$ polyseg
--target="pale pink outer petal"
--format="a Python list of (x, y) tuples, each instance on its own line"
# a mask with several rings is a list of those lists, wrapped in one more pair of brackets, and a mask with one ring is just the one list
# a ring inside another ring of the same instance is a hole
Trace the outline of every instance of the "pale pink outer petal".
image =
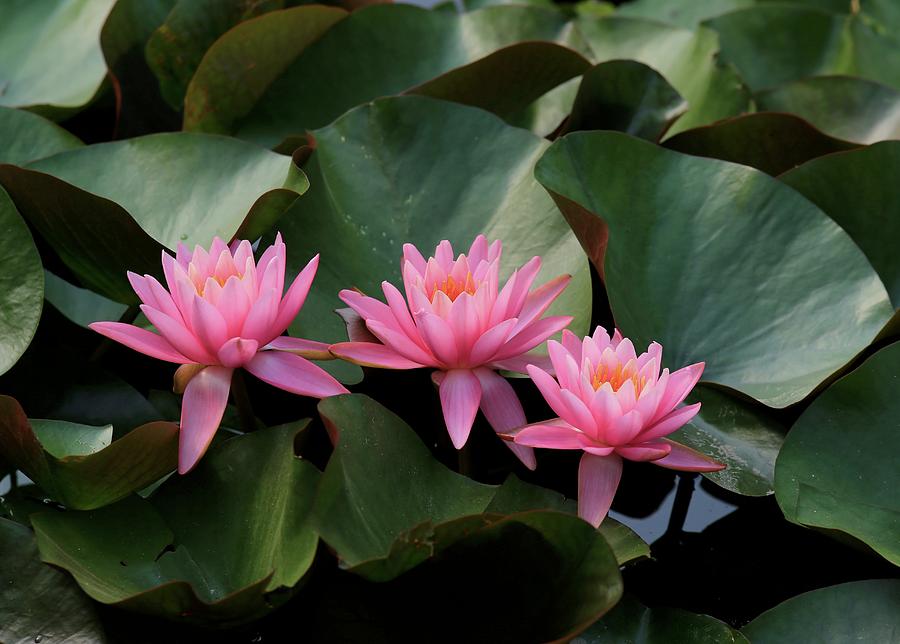
[(515, 443), (531, 447), (568, 450), (580, 450), (592, 444), (591, 439), (582, 432), (573, 427), (560, 418), (547, 421), (531, 424), (514, 433)]
[(680, 428), (696, 416), (700, 409), (702, 403), (697, 403), (686, 406), (676, 409), (662, 418), (639, 434), (640, 441), (643, 442), (666, 436)]
[(229, 337), (235, 337), (239, 335), (250, 308), (251, 302), (246, 290), (238, 277), (231, 275), (226, 281), (218, 300), (215, 304), (225, 321)]
[(185, 474), (193, 468), (206, 451), (223, 417), (227, 402), (233, 370), (225, 367), (211, 366), (204, 369), (191, 378), (185, 390), (182, 406), (179, 441), (178, 473)]
[(726, 466), (705, 455), (679, 443), (666, 439), (658, 439), (671, 447), (671, 452), (662, 459), (654, 460), (653, 464), (666, 468), (684, 471), (707, 472), (719, 471), (726, 468)]
[(468, 252), (468, 259), (472, 266), (476, 267), (483, 261), (487, 259), (488, 245), (485, 235), (479, 233), (475, 238)]
[(346, 342), (330, 345), (330, 352), (336, 357), (361, 366), (394, 369), (413, 369), (427, 366), (403, 357), (392, 349), (382, 344), (366, 342)]
[(608, 512), (621, 479), (622, 467), (622, 458), (616, 455), (600, 456), (585, 453), (580, 460), (578, 479), (578, 515), (595, 527), (599, 527)]
[(454, 369), (446, 372), (444, 377), (439, 386), (440, 397), (444, 419), (452, 442), (456, 449), (461, 449), (466, 443), (479, 407), (482, 394), (481, 386), (478, 379), (470, 370), (460, 369)]
[(316, 274), (319, 263), (319, 254), (316, 254), (301, 271), (294, 280), (282, 300), (275, 320), (272, 327), (273, 337), (282, 333), (290, 324), (298, 314), (304, 303)]
[(415, 269), (421, 274), (424, 274), (426, 266), (426, 261), (418, 249), (413, 244), (405, 243), (402, 248), (403, 252), (403, 260), (410, 262)]
[(268, 289), (261, 292), (256, 300), (251, 306), (240, 333), (241, 337), (253, 338), (263, 343), (272, 339), (273, 324), (278, 311), (280, 294), (273, 289)]
[(521, 311), (518, 317), (519, 321), (517, 332), (544, 314), (551, 304), (562, 292), (568, 285), (571, 280), (571, 275), (561, 275), (531, 292), (527, 296)]
[(550, 374), (556, 373), (548, 355), (533, 353), (523, 353), (521, 355), (500, 360), (492, 360), (488, 366), (492, 368), (507, 371), (522, 373), (527, 373), (527, 369), (529, 365), (537, 367)]
[(540, 257), (535, 256), (520, 268), (517, 270), (517, 277), (509, 298), (509, 302), (506, 309), (506, 317), (519, 317), (532, 284), (540, 270), (542, 262)]
[(281, 351), (264, 351), (257, 354), (244, 368), (262, 381), (289, 392), (316, 398), (320, 398), (349, 393), (347, 389), (321, 368), (304, 358), (294, 354)]
[(468, 293), (463, 293), (453, 302), (448, 319), (448, 323), (452, 329), (456, 342), (459, 362), (463, 364), (471, 364), (468, 360), (471, 349), (480, 335), (478, 320), (473, 298)]
[(527, 352), (541, 344), (551, 336), (568, 326), (574, 318), (570, 316), (551, 316), (539, 320), (524, 328), (517, 334), (509, 339), (505, 346), (498, 353), (496, 359), (501, 360)]
[(155, 358), (179, 364), (185, 364), (193, 362), (175, 349), (166, 339), (159, 335), (133, 325), (116, 322), (95, 322), (88, 325), (91, 329), (110, 339), (120, 343), (136, 351)]
[(237, 368), (242, 366), (251, 360), (258, 350), (259, 344), (256, 340), (250, 339), (244, 339), (237, 337), (225, 342), (219, 350), (217, 356), (222, 365), (229, 368)]
[(701, 362), (687, 366), (674, 372), (670, 373), (666, 390), (657, 408), (657, 415), (651, 422), (658, 421), (684, 400), (699, 380), (706, 364)]
[(398, 289), (391, 283), (384, 281), (382, 284), (382, 288), (387, 304), (391, 311), (397, 324), (402, 332), (406, 334), (412, 341), (423, 344), (408, 307), (407, 303)]
[(515, 325), (517, 320), (513, 318), (502, 322), (484, 331), (473, 344), (469, 358), (470, 364), (475, 365), (480, 365), (488, 363), (506, 341)]
[(333, 355), (330, 352), (330, 344), (307, 339), (287, 336), (278, 336), (262, 348), (265, 350), (277, 350), (290, 352), (299, 355), (308, 359), (332, 359)]
[(428, 348), (422, 348), (419, 343), (414, 342), (404, 333), (395, 327), (391, 327), (372, 320), (367, 323), (367, 327), (380, 342), (395, 352), (409, 360), (422, 364), (437, 365), (438, 361), (432, 354)]
[(194, 362), (202, 364), (215, 364), (215, 358), (196, 337), (192, 332), (188, 330), (180, 320), (176, 321), (158, 310), (146, 305), (141, 305), (140, 309), (148, 319), (157, 329), (164, 338), (183, 355), (190, 358), (190, 362)]
[[(480, 407), (487, 420), (496, 433), (502, 433), (524, 426), (527, 422), (523, 408), (512, 386), (507, 380), (490, 369), (478, 368), (474, 372), (480, 383), (482, 393)], [(528, 469), (535, 470), (536, 462), (533, 449), (507, 441), (507, 445)]]
[(415, 316), (417, 327), (420, 331), (424, 340), (436, 358), (444, 365), (448, 367), (456, 366), (458, 359), (458, 351), (454, 333), (450, 325), (436, 314), (422, 312)]
[(571, 391), (567, 389), (561, 389), (560, 394), (568, 413), (560, 414), (562, 418), (574, 426), (588, 435), (595, 438), (598, 434), (598, 428), (593, 416), (585, 403), (576, 395)]
[(662, 458), (670, 453), (671, 449), (670, 445), (660, 442), (652, 442), (618, 447), (614, 451), (625, 459), (635, 461), (653, 461)]
[(210, 303), (200, 297), (195, 297), (193, 301), (193, 310), (192, 315), (194, 335), (199, 339), (211, 354), (215, 355), (224, 343), (228, 340), (227, 325), (221, 313)]

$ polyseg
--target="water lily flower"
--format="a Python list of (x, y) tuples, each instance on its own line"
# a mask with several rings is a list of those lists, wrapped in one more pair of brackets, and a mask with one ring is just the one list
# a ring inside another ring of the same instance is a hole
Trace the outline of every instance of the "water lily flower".
[[(542, 260), (536, 256), (512, 274), (501, 290), (498, 275), (502, 248), (499, 240), (489, 245), (484, 235), (477, 236), (468, 253), (455, 258), (450, 241), (442, 241), (427, 261), (413, 244), (404, 244), (401, 265), (405, 295), (387, 281), (381, 283), (386, 303), (353, 290), (341, 290), (340, 297), (358, 316), (355, 326), (363, 331), (351, 333), (351, 341), (332, 345), (333, 355), (363, 366), (397, 369), (434, 368), (433, 380), (438, 384), (444, 419), (453, 445), (459, 450), (465, 445), (479, 407), (495, 431), (503, 432), (526, 423), (522, 406), (510, 384), (496, 370), (524, 371), (527, 364), (541, 360), (527, 353), (572, 322), (569, 316), (541, 317), (571, 279), (569, 275), (561, 276), (534, 290), (529, 290), (540, 269)], [(532, 449), (507, 443), (527, 467), (534, 469), (535, 461)], [(354, 329), (354, 319), (349, 319), (347, 328)]]
[(639, 357), (631, 341), (615, 331), (612, 337), (600, 326), (592, 335), (580, 340), (570, 332), (564, 330), (561, 342), (549, 341), (548, 348), (556, 379), (538, 366), (528, 365), (528, 373), (558, 418), (528, 425), (514, 433), (514, 444), (533, 447), (583, 450), (579, 468), (578, 501), (579, 516), (598, 527), (609, 509), (621, 477), (623, 459), (646, 461), (671, 469), (702, 472), (722, 470), (725, 466), (704, 455), (665, 437), (689, 422), (699, 411), (701, 403), (679, 406), (700, 378), (705, 363), (693, 364), (671, 373), (661, 368), (662, 346), (655, 342)]
[(306, 298), (318, 267), (319, 255), (314, 256), (284, 293), (286, 247), (279, 234), (256, 263), (249, 241), (235, 241), (230, 248), (217, 237), (208, 251), (198, 245), (192, 253), (180, 243), (175, 258), (163, 251), (162, 262), (167, 288), (152, 276), (128, 273), (129, 281), (142, 302), (140, 309), (159, 333), (119, 322), (96, 322), (89, 326), (98, 333), (144, 354), (181, 365), (175, 376), (176, 391), (184, 391), (180, 426), (178, 471), (183, 474), (192, 469), (207, 449), (224, 415), (234, 370), (242, 367), (263, 381), (292, 393), (320, 398), (348, 392), (337, 380), (305, 358), (331, 359), (327, 344), (281, 335), (297, 315)]

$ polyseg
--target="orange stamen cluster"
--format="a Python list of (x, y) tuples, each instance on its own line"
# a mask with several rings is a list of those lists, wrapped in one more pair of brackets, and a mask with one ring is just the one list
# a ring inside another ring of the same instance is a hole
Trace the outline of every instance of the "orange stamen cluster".
[(614, 391), (618, 391), (623, 384), (629, 380), (633, 383), (636, 395), (639, 395), (646, 383), (646, 377), (639, 378), (636, 366), (632, 360), (627, 364), (617, 363), (614, 369), (602, 364), (599, 365), (594, 372), (591, 383), (594, 390), (599, 389), (604, 383), (609, 383)]
[(452, 302), (463, 293), (474, 295), (477, 289), (477, 286), (474, 280), (471, 272), (468, 272), (464, 281), (457, 281), (452, 276), (448, 276), (444, 283), (436, 284), (430, 298), (433, 302), (436, 293), (440, 291), (445, 293)]

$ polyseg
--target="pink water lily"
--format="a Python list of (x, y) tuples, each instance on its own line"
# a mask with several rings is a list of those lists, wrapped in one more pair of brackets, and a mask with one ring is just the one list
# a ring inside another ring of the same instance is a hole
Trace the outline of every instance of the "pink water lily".
[(556, 379), (538, 366), (528, 365), (529, 374), (558, 418), (526, 426), (514, 434), (514, 444), (533, 447), (583, 450), (579, 471), (578, 511), (580, 516), (597, 527), (608, 512), (620, 480), (623, 460), (646, 461), (671, 469), (704, 472), (722, 470), (725, 466), (700, 453), (665, 437), (689, 422), (699, 412), (700, 403), (680, 406), (703, 372), (704, 363), (697, 363), (673, 372), (661, 368), (662, 346), (652, 342), (647, 351), (638, 357), (631, 341), (615, 331), (612, 337), (600, 326), (592, 335), (580, 340), (572, 333), (564, 330), (561, 343), (553, 341), (547, 343)]
[[(360, 365), (395, 369), (434, 368), (433, 379), (438, 385), (445, 422), (453, 445), (459, 450), (466, 443), (479, 407), (496, 432), (506, 431), (526, 423), (522, 406), (510, 384), (495, 371), (499, 369), (524, 372), (527, 364), (540, 359), (527, 353), (570, 324), (571, 316), (541, 317), (571, 279), (566, 274), (530, 291), (542, 263), (537, 256), (515, 271), (500, 290), (498, 277), (501, 248), (500, 240), (489, 245), (484, 235), (477, 236), (468, 253), (455, 258), (450, 241), (442, 241), (427, 261), (412, 244), (404, 244), (401, 264), (405, 295), (388, 282), (381, 283), (386, 303), (352, 290), (341, 291), (340, 296), (364, 322), (363, 335), (330, 347), (334, 355)], [(507, 443), (526, 466), (533, 469), (535, 463), (532, 449)]]
[(198, 246), (191, 252), (180, 243), (175, 258), (163, 251), (162, 262), (167, 288), (152, 276), (128, 273), (129, 281), (142, 302), (140, 309), (160, 333), (118, 322), (99, 322), (89, 325), (97, 332), (146, 355), (182, 365), (175, 375), (176, 390), (184, 391), (180, 427), (178, 472), (185, 473), (194, 467), (206, 450), (220, 424), (227, 402), (234, 369), (243, 368), (263, 381), (292, 393), (320, 398), (348, 392), (339, 382), (304, 357), (331, 359), (327, 344), (281, 335), (297, 315), (306, 298), (318, 267), (319, 255), (314, 256), (284, 293), (286, 247), (278, 234), (274, 244), (265, 250), (257, 263), (249, 241), (234, 242), (231, 247), (217, 237), (208, 251)]

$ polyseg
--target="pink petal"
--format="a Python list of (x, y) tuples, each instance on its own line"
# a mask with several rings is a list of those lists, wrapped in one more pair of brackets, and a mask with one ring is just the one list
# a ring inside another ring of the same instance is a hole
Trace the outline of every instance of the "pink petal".
[(201, 297), (195, 297), (193, 303), (192, 319), (194, 335), (202, 342), (209, 352), (215, 355), (220, 347), (228, 340), (227, 325), (221, 313), (211, 304)]
[(386, 325), (392, 326), (396, 325), (393, 313), (388, 305), (374, 298), (364, 295), (356, 290), (345, 289), (339, 292), (339, 298), (354, 310), (367, 321), (374, 320), (378, 321)]
[(195, 336), (182, 323), (171, 318), (160, 311), (146, 305), (141, 305), (140, 309), (148, 319), (157, 329), (164, 338), (180, 353), (190, 359), (189, 361), (204, 364), (214, 364), (215, 360), (213, 356)]
[(127, 270), (126, 275), (130, 284), (135, 292), (143, 303), (159, 308), (157, 304), (156, 299), (149, 287), (147, 283), (146, 278)]
[(416, 323), (427, 345), (436, 358), (444, 365), (450, 367), (457, 364), (459, 355), (453, 330), (446, 321), (435, 314), (424, 312), (416, 315)]
[(448, 324), (453, 330), (453, 334), (456, 340), (457, 358), (460, 363), (468, 363), (470, 350), (480, 335), (480, 330), (472, 296), (467, 293), (463, 293), (453, 301), (448, 320)]
[(278, 336), (262, 348), (265, 350), (274, 350), (285, 351), (299, 355), (308, 359), (325, 360), (334, 358), (331, 353), (329, 344), (307, 339), (285, 336)]
[(297, 355), (280, 351), (264, 351), (259, 353), (244, 367), (251, 373), (262, 381), (289, 392), (316, 398), (321, 398), (350, 392), (329, 374), (311, 362)]
[(439, 390), (444, 419), (452, 442), (456, 449), (461, 449), (466, 443), (479, 407), (482, 394), (481, 386), (478, 379), (471, 371), (462, 369), (454, 369), (446, 372), (445, 376), (440, 383)]
[(476, 267), (483, 261), (487, 260), (488, 245), (486, 237), (482, 234), (477, 235), (469, 249), (468, 255), (468, 259), (471, 265)]
[[(218, 300), (216, 306), (226, 323), (228, 337), (234, 337), (239, 335), (249, 311), (251, 303), (246, 290), (238, 277), (232, 276), (226, 281)], [(207, 295), (208, 288), (203, 294)]]
[(402, 248), (403, 252), (403, 259), (411, 264), (420, 274), (424, 273), (426, 266), (426, 261), (420, 252), (413, 244), (405, 243)]
[(550, 340), (547, 344), (550, 359), (553, 366), (561, 387), (574, 389), (578, 388), (581, 378), (581, 374), (577, 361), (578, 358), (570, 353), (558, 342)]
[(180, 474), (185, 474), (193, 468), (206, 451), (223, 417), (227, 402), (232, 374), (232, 369), (218, 366), (211, 366), (202, 370), (190, 379), (185, 390), (182, 406), (179, 441), (179, 457), (178, 470)]
[(578, 513), (581, 518), (598, 528), (608, 512), (620, 481), (622, 470), (622, 460), (618, 455), (600, 456), (585, 453), (581, 458), (578, 476)]
[(255, 339), (245, 339), (238, 337), (230, 340), (224, 343), (219, 350), (217, 355), (220, 362), (223, 366), (230, 368), (237, 368), (242, 366), (251, 360), (256, 354), (260, 345)]
[(276, 292), (273, 287), (265, 291), (261, 291), (259, 297), (251, 306), (243, 325), (240, 335), (246, 338), (252, 338), (264, 344), (273, 338), (274, 319), (277, 315), (280, 298), (280, 293)]
[(294, 280), (281, 302), (277, 316), (273, 326), (274, 335), (282, 333), (291, 323), (298, 314), (303, 305), (308, 294), (317, 270), (319, 262), (319, 255), (317, 254), (307, 264)]
[(544, 314), (551, 304), (562, 292), (568, 285), (571, 280), (571, 275), (562, 275), (536, 289), (527, 295), (521, 312), (518, 317), (519, 321), (519, 326), (517, 330), (520, 330)]
[(654, 424), (640, 433), (640, 440), (643, 442), (666, 436), (677, 430), (691, 420), (699, 411), (702, 403), (694, 403), (696, 404), (686, 406), (676, 409), (659, 420)]
[(614, 428), (622, 416), (622, 410), (618, 400), (610, 385), (607, 383), (595, 392), (590, 404), (590, 410), (597, 424), (598, 430), (597, 438), (608, 444), (617, 444)]
[(640, 444), (617, 447), (614, 451), (625, 459), (636, 461), (653, 461), (664, 457), (670, 453), (671, 447), (667, 444), (659, 442), (641, 443)]
[(434, 258), (444, 271), (449, 273), (454, 259), (454, 254), (452, 246), (448, 240), (442, 240), (436, 248)]
[(348, 307), (346, 308), (336, 309), (335, 311), (345, 323), (348, 339), (353, 342), (377, 342), (377, 338), (367, 328), (364, 320), (356, 311)]
[(499, 349), (506, 341), (517, 321), (513, 318), (502, 322), (484, 332), (473, 344), (469, 357), (470, 364), (475, 365), (481, 365), (490, 361)]
[[(398, 354), (414, 362), (430, 365), (436, 365), (438, 361), (427, 348), (423, 349), (419, 343), (414, 342), (405, 334), (395, 326), (390, 327), (373, 320), (367, 323), (368, 328), (378, 340)], [(426, 344), (423, 340), (422, 344)]]
[(699, 380), (706, 364), (701, 362), (687, 366), (674, 372), (670, 373), (668, 384), (666, 391), (659, 404), (656, 418), (652, 419), (654, 423), (659, 420), (662, 416), (668, 413), (684, 400)]
[(523, 309), (529, 290), (541, 267), (541, 257), (535, 256), (519, 269), (516, 281), (513, 289), (510, 294), (509, 303), (506, 310), (507, 317), (519, 317)]
[(557, 381), (551, 376), (543, 370), (530, 364), (527, 368), (527, 372), (533, 382), (537, 387), (547, 403), (556, 414), (562, 418), (569, 414), (569, 409), (562, 396), (560, 387)]
[(232, 244), (231, 248), (235, 264), (239, 269), (244, 270), (247, 260), (253, 258), (253, 252), (251, 243), (247, 240), (235, 240)]
[(176, 250), (176, 260), (182, 267), (186, 269), (191, 259), (191, 252), (187, 246), (183, 242), (178, 242)]
[(109, 338), (143, 354), (166, 361), (182, 364), (193, 362), (179, 352), (164, 338), (145, 329), (128, 324), (116, 322), (95, 322), (88, 325), (91, 329)]
[(565, 349), (575, 357), (582, 357), (582, 340), (572, 332), (567, 329), (562, 331), (561, 343)]
[(330, 350), (334, 356), (361, 366), (394, 369), (412, 369), (424, 367), (425, 365), (409, 360), (390, 348), (382, 344), (366, 342), (345, 342), (331, 345)]
[(154, 276), (144, 275), (146, 283), (156, 303), (154, 307), (176, 320), (183, 320), (183, 317), (171, 294), (163, 287)]
[(683, 445), (667, 439), (658, 439), (671, 447), (671, 451), (668, 455), (661, 459), (652, 462), (665, 468), (685, 471), (706, 472), (720, 471), (727, 466), (703, 454)]
[(402, 332), (415, 342), (419, 342), (420, 338), (407, 304), (399, 290), (391, 283), (384, 281), (382, 284), (382, 290), (385, 296), (387, 304), (391, 311), (395, 321)]
[(555, 373), (549, 356), (537, 353), (523, 353), (521, 355), (500, 360), (493, 359), (488, 366), (495, 369), (520, 373), (527, 373), (528, 365), (537, 367), (545, 371), (550, 374)]
[(560, 394), (567, 409), (567, 413), (561, 414), (562, 418), (594, 439), (598, 434), (598, 428), (593, 416), (585, 403), (576, 395), (571, 391), (567, 389), (561, 388)]
[(583, 449), (588, 446), (592, 445), (592, 441), (583, 433), (561, 419), (555, 419), (525, 426), (514, 434), (515, 443), (522, 445), (541, 448), (569, 450)]
[(533, 349), (570, 324), (574, 317), (569, 316), (552, 316), (538, 320), (522, 330), (508, 341), (498, 354), (497, 359), (504, 359), (524, 353)]
[[(480, 408), (495, 432), (502, 433), (523, 426), (527, 423), (523, 408), (510, 383), (504, 378), (489, 369), (481, 368), (473, 370), (479, 381), (482, 393)], [(536, 465), (533, 449), (507, 441), (508, 446), (528, 469), (534, 470)]]

